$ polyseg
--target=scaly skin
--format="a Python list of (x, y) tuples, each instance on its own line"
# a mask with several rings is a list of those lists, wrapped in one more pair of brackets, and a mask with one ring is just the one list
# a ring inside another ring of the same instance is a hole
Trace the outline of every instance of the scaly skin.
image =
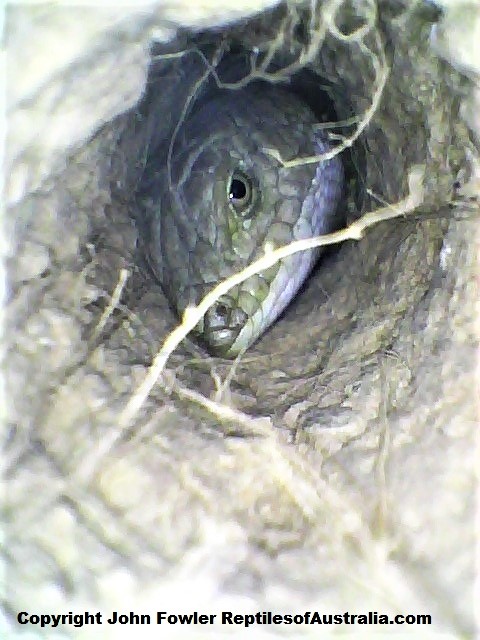
[[(316, 116), (298, 97), (281, 86), (263, 83), (251, 83), (240, 89), (217, 89), (196, 102), (186, 117), (173, 141), (169, 163), (165, 145), (150, 156), (139, 189), (139, 200), (145, 213), (144, 242), (150, 264), (174, 309), (181, 316), (186, 307), (197, 302), (221, 280), (240, 270), (262, 255), (266, 242), (277, 248), (291, 241), (330, 232), (336, 227), (336, 211), (343, 185), (343, 168), (338, 156), (323, 163), (284, 168), (265, 150), (274, 149), (285, 159), (317, 154), (331, 149), (326, 136), (315, 128)], [(318, 249), (295, 254), (237, 286), (213, 306), (196, 328), (197, 336), (212, 354), (233, 357), (250, 346), (271, 324), (289, 303), (305, 279), (319, 255)], [(230, 199), (233, 178), (251, 190), (251, 197), (236, 208)]]

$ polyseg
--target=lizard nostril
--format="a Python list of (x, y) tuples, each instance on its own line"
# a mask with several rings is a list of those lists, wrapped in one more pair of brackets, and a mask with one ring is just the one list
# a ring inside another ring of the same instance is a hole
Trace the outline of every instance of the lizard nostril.
[(226, 322), (228, 318), (228, 309), (226, 305), (222, 303), (219, 303), (215, 308), (216, 314)]

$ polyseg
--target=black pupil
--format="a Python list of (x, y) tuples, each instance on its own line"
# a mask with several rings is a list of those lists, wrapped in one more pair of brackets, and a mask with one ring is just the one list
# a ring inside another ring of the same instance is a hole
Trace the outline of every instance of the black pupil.
[(247, 189), (244, 181), (235, 177), (231, 182), (229, 196), (232, 199), (236, 200), (240, 200), (244, 198), (247, 193)]

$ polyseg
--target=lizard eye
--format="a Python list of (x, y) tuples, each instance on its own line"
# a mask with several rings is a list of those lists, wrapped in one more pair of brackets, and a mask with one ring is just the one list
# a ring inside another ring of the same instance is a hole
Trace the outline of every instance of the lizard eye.
[(229, 205), (232, 210), (243, 217), (249, 213), (254, 199), (255, 189), (251, 178), (237, 170), (233, 172), (228, 184), (228, 195)]

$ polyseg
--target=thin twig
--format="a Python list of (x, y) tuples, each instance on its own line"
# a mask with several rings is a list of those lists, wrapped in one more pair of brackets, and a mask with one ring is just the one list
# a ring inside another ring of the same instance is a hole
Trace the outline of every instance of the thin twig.
[(223, 403), (210, 399), (198, 392), (182, 386), (175, 382), (173, 386), (173, 392), (182, 398), (187, 399), (205, 408), (221, 422), (233, 422), (237, 428), (241, 427), (245, 436), (256, 436), (269, 437), (272, 433), (272, 424), (271, 419), (267, 417), (255, 418), (245, 413)]
[(123, 267), (120, 271), (118, 281), (111, 296), (108, 304), (101, 316), (90, 339), (91, 343), (95, 343), (103, 331), (109, 318), (118, 306), (124, 288), (129, 276), (129, 271)]

